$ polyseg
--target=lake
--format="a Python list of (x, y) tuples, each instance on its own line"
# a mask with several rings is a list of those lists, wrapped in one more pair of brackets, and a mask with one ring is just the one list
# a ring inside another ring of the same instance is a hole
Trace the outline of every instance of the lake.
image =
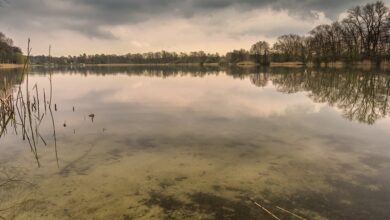
[[(307, 219), (388, 219), (390, 215), (390, 78), (390, 72), (375, 70), (349, 69), (259, 68), (175, 66), (123, 67), (34, 68), (29, 72), (28, 81), (32, 107), (31, 128), (22, 114), (6, 125), (0, 139), (0, 217), (12, 219), (273, 219), (259, 204), (281, 219), (291, 219), (292, 215), (285, 210)], [(27, 76), (15, 70), (0, 70), (0, 93), (26, 98)], [(48, 102), (52, 90), (51, 112)]]

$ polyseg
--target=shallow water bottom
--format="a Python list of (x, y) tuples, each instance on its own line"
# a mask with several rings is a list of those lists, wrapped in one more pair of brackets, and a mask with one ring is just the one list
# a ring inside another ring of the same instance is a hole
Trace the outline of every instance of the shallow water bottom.
[[(295, 137), (294, 146), (282, 140), (277, 141), (269, 136), (267, 142), (261, 135), (245, 141), (238, 138), (191, 137), (187, 135), (171, 137), (160, 136), (125, 138), (108, 134), (103, 135), (98, 141), (86, 138), (84, 142), (95, 143), (87, 147), (75, 143), (61, 148), (60, 168), (56, 168), (51, 151), (47, 151), (41, 157), (45, 166), (38, 170), (31, 165), (31, 169), (19, 168), (10, 161), (5, 167), (16, 167), (11, 172), (28, 178), (36, 187), (26, 183), (20, 183), (7, 190), (10, 201), (21, 203), (7, 212), (11, 219), (89, 219), (266, 219), (270, 216), (254, 204), (253, 199), (281, 217), (289, 217), (289, 214), (278, 211), (278, 206), (310, 219), (369, 219), (373, 210), (378, 211), (374, 216), (386, 215), (387, 198), (389, 192), (382, 188), (388, 180), (381, 182), (370, 182), (375, 176), (383, 170), (389, 167), (389, 163), (382, 161), (379, 166), (373, 167), (357, 153), (333, 153), (328, 143), (320, 139)], [(377, 201), (382, 198), (384, 203), (381, 209)], [(294, 134), (286, 135), (291, 143)], [(375, 202), (371, 208), (369, 201), (371, 197)], [(330, 149), (325, 154), (323, 149)]]

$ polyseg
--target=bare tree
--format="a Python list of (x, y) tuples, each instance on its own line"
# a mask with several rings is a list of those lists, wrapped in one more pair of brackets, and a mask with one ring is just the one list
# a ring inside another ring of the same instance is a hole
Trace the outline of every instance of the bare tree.
[(385, 29), (388, 18), (389, 11), (382, 1), (378, 1), (378, 2), (355, 7), (348, 11), (348, 18), (343, 21), (352, 25), (353, 25), (359, 35), (359, 38), (361, 42), (361, 47), (364, 58), (371, 59), (378, 61), (380, 57), (381, 40)]
[(301, 36), (293, 34), (288, 34), (290, 35), (284, 35), (278, 38), (278, 41), (274, 44), (273, 49), (274, 52), (281, 55), (280, 60), (281, 61), (304, 61), (305, 59), (305, 38)]
[(270, 48), (270, 46), (268, 42), (264, 41), (260, 41), (251, 46), (250, 53), (250, 54), (254, 56), (255, 57), (255, 61), (258, 62), (265, 64), (269, 62), (268, 56)]

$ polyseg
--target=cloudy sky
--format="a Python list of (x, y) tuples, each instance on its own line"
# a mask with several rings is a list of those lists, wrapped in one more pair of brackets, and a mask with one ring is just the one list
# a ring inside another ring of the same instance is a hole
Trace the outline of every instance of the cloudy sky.
[[(249, 48), (251, 44), (259, 40), (266, 40), (273, 43), (278, 35), (290, 33), (304, 34), (318, 24), (327, 23), (339, 18), (345, 10), (353, 6), (370, 2), (366, 0), (0, 0), (0, 31), (14, 39), (15, 44), (25, 49), (28, 36), (32, 40), (33, 54), (48, 54), (48, 44), (52, 45), (54, 55), (77, 55), (83, 53), (91, 54), (100, 53), (112, 53), (121, 54), (165, 50), (186, 52), (196, 50), (224, 53), (232, 49)], [(385, 0), (386, 5), (390, 5), (390, 0)]]

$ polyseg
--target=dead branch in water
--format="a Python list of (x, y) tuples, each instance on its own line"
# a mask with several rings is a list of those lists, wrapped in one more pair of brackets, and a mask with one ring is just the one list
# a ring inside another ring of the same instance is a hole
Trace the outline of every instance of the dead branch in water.
[[(8, 128), (12, 127), (17, 136), (19, 128), (23, 141), (27, 142), (39, 168), (40, 164), (38, 152), (38, 145), (42, 144), (47, 145), (47, 143), (43, 135), (40, 134), (40, 127), (47, 113), (47, 107), (49, 110), (53, 133), (55, 155), (58, 167), (59, 167), (59, 163), (57, 147), (57, 141), (55, 123), (52, 107), (53, 91), (52, 73), (50, 72), (49, 80), (50, 86), (50, 97), (47, 96), (45, 89), (41, 92), (37, 83), (34, 84), (32, 88), (30, 88), (30, 83), (29, 69), (31, 50), (30, 43), (30, 39), (28, 39), (27, 52), (22, 71), (22, 75), (25, 76), (25, 85), (20, 84), (19, 86), (15, 87), (5, 79), (4, 82), (4, 90), (0, 90), (0, 138), (7, 132)], [(41, 101), (43, 97), (43, 102)]]
[[(281, 220), (281, 219), (277, 217), (277, 216), (260, 204), (253, 199), (249, 198), (248, 199), (252, 202), (256, 205), (256, 206), (260, 208), (264, 211), (269, 215), (275, 219), (280, 220)], [(303, 220), (307, 220), (307, 219), (296, 214), (292, 212), (280, 207), (281, 206), (276, 206), (277, 209), (284, 212), (289, 214), (296, 218)]]
[[(54, 142), (55, 154), (57, 165), (58, 169), (59, 167), (59, 163), (58, 154), (57, 145), (56, 132), (54, 119), (52, 110), (51, 105), (52, 107), (52, 98), (53, 94), (52, 81), (52, 73), (50, 70), (49, 75), (50, 88), (49, 99), (49, 104), (48, 106), (52, 122), (53, 134)], [(51, 62), (51, 45), (49, 45), (49, 54), (50, 64)], [(56, 110), (56, 105), (55, 108)]]
[(258, 203), (254, 200), (250, 198), (248, 199), (253, 202), (256, 206), (260, 208), (273, 218), (277, 220), (282, 220), (274, 214), (263, 206)]
[[(0, 139), (9, 132), (14, 130), (14, 134), (21, 137), (23, 141), (27, 142), (35, 160), (36, 160), (38, 167), (41, 167), (38, 154), (39, 146), (43, 144), (46, 145), (48, 144), (45, 139), (43, 134), (41, 135), (40, 130), (41, 124), (49, 123), (48, 119), (44, 120), (45, 116), (50, 117), (50, 121), (53, 127), (54, 147), (57, 164), (59, 168), (59, 163), (57, 147), (57, 141), (55, 127), (55, 122), (52, 107), (53, 88), (52, 87), (52, 73), (50, 73), (49, 81), (50, 83), (50, 102), (47, 101), (47, 95), (45, 89), (41, 90), (36, 82), (32, 88), (30, 88), (30, 84), (29, 69), (31, 49), (30, 46), (30, 39), (28, 39), (27, 53), (22, 70), (22, 76), (25, 76), (25, 80), (16, 87), (12, 82), (8, 82), (6, 77), (4, 81), (4, 89), (0, 89)], [(8, 189), (8, 187), (18, 187), (22, 184), (28, 186), (30, 188), (36, 188), (37, 186), (30, 182), (12, 177), (11, 178), (6, 174), (5, 178), (0, 178), (0, 189)], [(12, 204), (12, 206), (0, 209), (0, 220), (5, 219), (3, 213), (22, 204), (19, 204)], [(47, 108), (49, 108), (50, 116), (47, 115)]]
[(284, 212), (288, 213), (293, 216), (299, 219), (303, 220), (307, 220), (307, 219), (300, 216), (285, 209), (278, 206), (276, 206), (276, 208)]

